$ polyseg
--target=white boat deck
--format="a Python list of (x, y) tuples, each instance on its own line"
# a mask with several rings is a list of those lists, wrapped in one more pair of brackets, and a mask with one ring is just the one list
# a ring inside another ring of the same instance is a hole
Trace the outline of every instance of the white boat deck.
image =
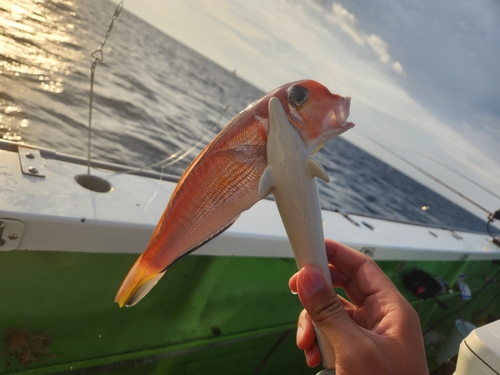
[[(41, 159), (45, 177), (22, 174), (19, 153), (1, 150), (0, 155), (0, 224), (4, 222), (1, 238), (5, 241), (0, 250), (39, 250), (116, 253), (142, 253), (175, 187), (176, 183), (104, 170), (92, 169), (92, 174), (107, 180), (113, 187), (113, 192), (97, 193), (83, 188), (75, 180), (75, 176), (87, 173), (86, 166), (51, 159)], [(454, 232), (449, 230), (395, 222), (354, 215), (349, 215), (350, 220), (338, 212), (323, 211), (325, 237), (337, 240), (366, 253), (378, 260), (457, 260), (500, 259), (500, 248), (492, 243), (488, 235), (465, 232)], [(271, 257), (294, 257), (274, 201), (263, 200), (241, 215), (237, 222), (223, 234), (192, 254), (215, 255)]]

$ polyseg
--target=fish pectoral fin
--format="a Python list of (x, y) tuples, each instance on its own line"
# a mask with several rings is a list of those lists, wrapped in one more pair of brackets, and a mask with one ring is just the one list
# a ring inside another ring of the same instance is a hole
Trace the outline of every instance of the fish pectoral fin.
[(273, 181), (272, 170), (270, 166), (267, 166), (262, 175), (259, 182), (258, 193), (260, 198), (262, 199), (266, 197), (266, 196), (270, 194), (273, 186)]
[(323, 166), (316, 161), (315, 159), (310, 156), (309, 155), (307, 162), (309, 170), (313, 176), (317, 177), (328, 183), (330, 180), (328, 175), (325, 170)]

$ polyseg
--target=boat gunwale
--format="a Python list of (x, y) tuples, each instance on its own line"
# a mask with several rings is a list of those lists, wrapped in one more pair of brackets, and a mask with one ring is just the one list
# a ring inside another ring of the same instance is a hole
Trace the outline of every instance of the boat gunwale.
[[(321, 206), (322, 211), (339, 213), (344, 216), (349, 221), (348, 216), (355, 216), (380, 220), (422, 227), (446, 230), (453, 232), (460, 232), (485, 235), (490, 235), (485, 231), (479, 231), (462, 228), (458, 228), (430, 223), (422, 223), (409, 220), (394, 219), (385, 217), (381, 215), (345, 210), (341, 208), (333, 207), (327, 207)], [(53, 149), (0, 139), (0, 150), (18, 153), (18, 146), (39, 150), (42, 158), (60, 161), (80, 165), (88, 165), (87, 158), (77, 156), (58, 152)], [(118, 172), (175, 183), (179, 182), (180, 176), (137, 168), (133, 168), (125, 165), (98, 160), (91, 159), (90, 166), (95, 168)], [(263, 199), (274, 201), (274, 197), (271, 195)]]

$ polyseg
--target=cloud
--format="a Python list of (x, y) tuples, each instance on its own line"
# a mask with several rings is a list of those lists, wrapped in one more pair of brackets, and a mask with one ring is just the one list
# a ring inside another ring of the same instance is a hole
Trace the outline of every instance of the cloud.
[(396, 60), (393, 64), (392, 62), (392, 66), (391, 66), (393, 70), (400, 74), (405, 75), (405, 73), (401, 64), (397, 61)]
[(326, 15), (327, 19), (334, 24), (340, 27), (340, 29), (350, 36), (354, 41), (360, 45), (369, 47), (380, 61), (390, 67), (394, 71), (401, 75), (405, 75), (405, 72), (401, 63), (397, 61), (393, 61), (389, 53), (389, 45), (378, 35), (368, 33), (360, 27), (357, 18), (341, 5), (337, 3), (333, 3), (331, 9), (331, 13)]

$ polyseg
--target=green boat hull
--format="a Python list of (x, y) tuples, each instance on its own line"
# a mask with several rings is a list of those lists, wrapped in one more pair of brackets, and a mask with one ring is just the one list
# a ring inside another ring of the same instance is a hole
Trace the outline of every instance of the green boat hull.
[[(316, 374), (320, 369), (308, 369), (301, 351), (295, 347), (295, 330), (297, 317), (302, 308), (297, 297), (291, 294), (287, 285), (288, 279), (296, 270), (295, 259), (277, 258), (194, 256), (185, 257), (169, 269), (164, 277), (145, 299), (132, 308), (120, 309), (113, 301), (118, 287), (137, 255), (36, 251), (12, 251), (0, 253), (0, 329), (3, 359), (0, 363), (0, 374), (52, 374), (57, 373), (80, 374), (94, 373), (113, 374)], [(489, 261), (447, 262), (406, 262), (387, 261), (378, 262), (420, 314), (423, 332), (430, 328), (444, 336), (451, 330), (454, 320), (462, 315), (467, 321), (478, 322), (489, 314), (500, 314), (498, 281), (483, 287), (500, 267)], [(452, 286), (461, 273), (465, 273), (473, 295), (482, 291), (460, 311), (440, 321), (461, 305), (460, 292), (449, 293), (438, 298), (449, 307), (446, 311), (433, 300), (420, 301), (402, 284), (402, 274), (419, 267), (432, 274), (438, 274)], [(434, 356), (436, 347), (427, 345), (430, 370), (435, 367)]]

